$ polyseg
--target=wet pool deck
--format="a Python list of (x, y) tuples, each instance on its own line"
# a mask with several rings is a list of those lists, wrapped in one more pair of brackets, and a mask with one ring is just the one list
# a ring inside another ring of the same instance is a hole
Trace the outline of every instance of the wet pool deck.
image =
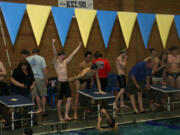
[[(88, 117), (84, 121), (83, 110), (82, 108), (78, 111), (82, 113), (80, 113), (79, 120), (74, 120), (70, 122), (66, 122), (62, 123), (63, 122), (58, 122), (56, 109), (51, 109), (51, 107), (49, 107), (48, 111), (48, 115), (45, 117), (40, 116), (42, 115), (37, 115), (36, 117), (37, 121), (37, 125), (34, 126), (33, 129), (35, 135), (46, 134), (44, 133), (55, 132), (60, 132), (76, 130), (91, 128), (95, 128), (96, 127), (97, 119), (97, 112), (93, 111), (88, 113)], [(146, 110), (147, 112), (142, 114), (133, 114), (133, 113), (130, 107), (129, 109), (125, 108), (121, 109), (116, 115), (116, 120), (118, 123), (119, 124), (128, 124), (132, 123), (148, 121), (153, 120), (169, 119), (174, 118), (180, 118), (180, 105), (176, 105), (171, 111), (171, 112), (160, 110), (162, 109), (152, 112), (148, 112), (148, 107)], [(12, 130), (4, 131), (0, 132), (0, 135), (21, 135), (23, 129), (15, 129), (13, 132)], [(104, 125), (106, 125), (105, 122), (106, 121), (103, 121)]]

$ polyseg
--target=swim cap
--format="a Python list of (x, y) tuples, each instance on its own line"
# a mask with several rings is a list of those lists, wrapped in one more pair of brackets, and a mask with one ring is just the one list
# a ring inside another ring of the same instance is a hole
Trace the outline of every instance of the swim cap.
[(121, 49), (120, 52), (120, 54), (127, 52), (127, 49)]

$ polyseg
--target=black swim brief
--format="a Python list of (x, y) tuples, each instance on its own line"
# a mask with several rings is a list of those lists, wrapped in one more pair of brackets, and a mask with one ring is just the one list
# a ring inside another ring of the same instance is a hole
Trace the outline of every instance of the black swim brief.
[(171, 76), (176, 80), (180, 75), (180, 73), (167, 73), (167, 76)]
[(63, 82), (57, 81), (56, 88), (57, 86), (58, 95), (58, 99), (61, 100), (62, 100), (64, 96), (67, 98), (71, 97), (71, 90), (68, 82)]
[(126, 88), (126, 76), (124, 75), (118, 75), (117, 77), (118, 79), (120, 89), (121, 88)]

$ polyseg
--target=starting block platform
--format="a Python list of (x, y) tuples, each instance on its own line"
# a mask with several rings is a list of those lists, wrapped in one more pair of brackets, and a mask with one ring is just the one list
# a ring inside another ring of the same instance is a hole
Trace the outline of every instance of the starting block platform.
[[(151, 85), (151, 87), (153, 90), (160, 91), (160, 92), (169, 94), (170, 93), (175, 93), (180, 92), (180, 89), (175, 88), (171, 86), (163, 85), (159, 85), (161, 84), (157, 85)], [(169, 95), (168, 94), (168, 97), (167, 108), (169, 112), (170, 110), (171, 99)]]
[[(22, 107), (32, 106), (34, 105), (33, 102), (20, 95), (12, 95), (10, 96), (0, 96), (0, 104), (2, 104), (9, 108), (13, 108)], [(11, 114), (12, 122), (12, 130), (14, 130), (14, 123), (15, 119), (14, 118), (14, 110)], [(32, 111), (30, 112), (31, 118), (31, 128), (33, 125), (33, 113)]]
[[(115, 98), (116, 97), (112, 94), (111, 93), (101, 94), (98, 93), (98, 89), (86, 89), (82, 90), (79, 90), (79, 93), (85, 96), (93, 99), (98, 101), (103, 100)], [(101, 109), (100, 108), (100, 102), (98, 102), (97, 108), (98, 112), (98, 116), (100, 116)], [(115, 117), (114, 105), (113, 108), (113, 117)]]

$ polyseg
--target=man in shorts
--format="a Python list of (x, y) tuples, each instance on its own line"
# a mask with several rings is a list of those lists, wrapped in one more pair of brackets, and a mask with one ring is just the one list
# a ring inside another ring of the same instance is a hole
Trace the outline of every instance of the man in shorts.
[[(53, 39), (52, 42), (53, 53), (54, 55), (53, 61), (58, 78), (57, 84), (58, 98), (57, 106), (58, 116), (59, 121), (62, 121), (66, 120), (67, 121), (72, 119), (69, 116), (69, 112), (71, 101), (71, 90), (68, 82), (67, 67), (67, 66), (70, 62), (74, 56), (82, 46), (82, 42), (79, 42), (79, 44), (77, 48), (66, 58), (66, 56), (64, 52), (62, 52), (62, 51), (57, 54), (56, 49), (54, 45), (55, 43), (55, 39)], [(61, 107), (64, 95), (67, 99), (65, 110), (65, 115), (64, 120), (61, 113)]]
[(129, 74), (128, 84), (127, 87), (127, 91), (130, 97), (130, 101), (131, 103), (135, 114), (139, 113), (137, 108), (136, 105), (135, 98), (135, 94), (137, 94), (138, 98), (138, 102), (140, 110), (140, 113), (144, 113), (145, 111), (143, 106), (142, 97), (142, 93), (145, 86), (145, 84), (148, 89), (150, 88), (150, 80), (152, 69), (154, 64), (154, 60), (153, 59), (149, 59), (145, 62), (140, 62), (135, 65), (131, 70)]
[(102, 54), (98, 51), (96, 51), (94, 55), (95, 57), (95, 61), (94, 59), (92, 63), (97, 65), (98, 67), (98, 73), (101, 84), (101, 86), (102, 90), (106, 90), (107, 86), (108, 77), (108, 73), (109, 73), (111, 69), (109, 61), (103, 58), (102, 59)]
[(120, 107), (129, 107), (125, 105), (124, 102), (124, 94), (126, 86), (126, 82), (125, 69), (126, 64), (127, 60), (127, 51), (126, 49), (122, 49), (121, 51), (120, 49), (120, 56), (117, 57), (116, 62), (116, 66), (118, 74), (118, 79), (120, 90), (117, 95), (115, 100), (114, 105), (115, 109), (118, 110), (118, 107), (117, 106), (119, 98), (121, 98)]
[[(32, 91), (32, 96), (34, 100), (34, 97), (38, 106), (38, 110), (34, 113), (43, 113), (44, 116), (46, 113), (45, 106), (46, 108), (46, 102), (47, 90), (47, 86), (46, 86), (48, 83), (47, 71), (45, 59), (41, 56), (39, 55), (40, 51), (38, 48), (34, 48), (33, 50), (32, 48), (32, 56), (28, 57), (27, 60), (31, 66), (34, 76), (35, 80), (35, 85)], [(41, 96), (41, 100), (40, 98)]]
[[(74, 119), (78, 119), (77, 112), (79, 100), (79, 95), (78, 91), (81, 89), (85, 89), (87, 88), (87, 89), (91, 87), (93, 83), (93, 78), (90, 78), (86, 79), (79, 79), (80, 84), (79, 82), (78, 84), (75, 80), (76, 84), (75, 82), (76, 91), (75, 95), (74, 110)], [(84, 69), (90, 67), (91, 67), (92, 63), (92, 52), (88, 51), (87, 51), (84, 56), (85, 56), (85, 58), (80, 64), (80, 72)]]

